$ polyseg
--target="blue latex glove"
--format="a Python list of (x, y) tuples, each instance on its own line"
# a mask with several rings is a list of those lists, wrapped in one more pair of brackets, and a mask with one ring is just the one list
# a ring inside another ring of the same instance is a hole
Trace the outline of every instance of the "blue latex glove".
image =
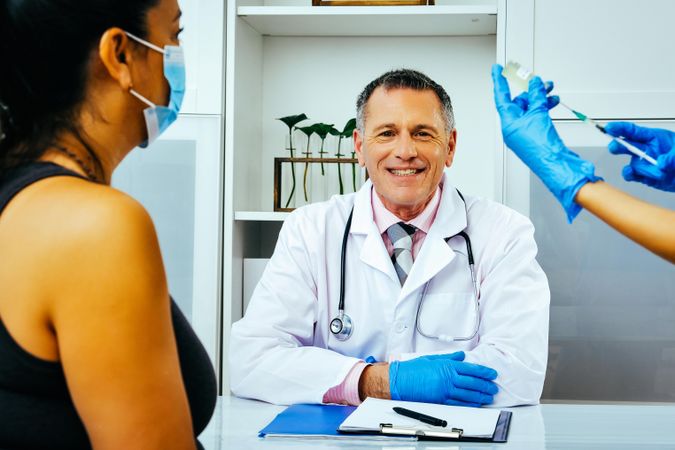
[(501, 120), (502, 132), (505, 144), (541, 179), (562, 205), (570, 223), (582, 209), (574, 200), (579, 189), (586, 183), (602, 180), (594, 174), (594, 164), (584, 160), (565, 146), (554, 127), (548, 111), (551, 106), (555, 106), (559, 102), (556, 97), (547, 98), (547, 88), (539, 77), (530, 79), (528, 92), (512, 100), (507, 80), (501, 75), (502, 67), (495, 64), (492, 68), (495, 104)]
[(661, 190), (675, 192), (675, 132), (663, 129), (641, 127), (629, 122), (610, 122), (605, 127), (607, 133), (615, 137), (622, 137), (657, 160), (659, 166), (655, 166), (633, 154), (617, 141), (611, 141), (608, 147), (610, 152), (614, 154), (625, 154), (632, 155), (630, 163), (623, 168), (622, 175), (626, 181), (636, 181)]
[(491, 381), (497, 377), (497, 372), (493, 369), (484, 366), (463, 362), (465, 356), (464, 352), (457, 352), (452, 354), (434, 355), (420, 357), (407, 361), (393, 361), (389, 367), (389, 379), (391, 398), (395, 400), (413, 401), (451, 405), (478, 407), (482, 405), (492, 403), (493, 397), (498, 391), (497, 385)]

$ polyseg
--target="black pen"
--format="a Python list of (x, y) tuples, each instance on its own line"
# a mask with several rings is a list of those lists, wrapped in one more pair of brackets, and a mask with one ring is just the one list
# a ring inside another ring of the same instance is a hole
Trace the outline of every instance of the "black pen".
[(424, 414), (400, 407), (393, 407), (393, 410), (398, 414), (421, 421), (421, 422), (429, 424), (434, 426), (447, 427), (447, 421), (440, 419)]

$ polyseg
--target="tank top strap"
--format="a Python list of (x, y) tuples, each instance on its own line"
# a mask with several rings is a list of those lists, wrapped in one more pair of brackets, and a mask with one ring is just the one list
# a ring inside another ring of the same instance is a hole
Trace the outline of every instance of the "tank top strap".
[(86, 180), (86, 178), (75, 172), (53, 163), (47, 162), (33, 162), (8, 170), (0, 176), (0, 212), (2, 212), (8, 203), (22, 190), (34, 183), (50, 177), (61, 176), (71, 176), (81, 178)]

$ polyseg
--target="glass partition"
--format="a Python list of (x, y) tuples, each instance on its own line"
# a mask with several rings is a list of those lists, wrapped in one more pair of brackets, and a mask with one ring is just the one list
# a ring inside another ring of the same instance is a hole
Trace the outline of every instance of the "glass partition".
[[(538, 259), (549, 279), (551, 291), (550, 344), (549, 364), (543, 398), (566, 400), (635, 401), (675, 401), (675, 266), (645, 250), (584, 210), (570, 226), (566, 221), (562, 208), (536, 176), (530, 174), (529, 199), (529, 213), (536, 230), (535, 237), (539, 247)], [(596, 165), (596, 173), (612, 184), (641, 199), (675, 210), (675, 193), (664, 192), (622, 180), (621, 171), (629, 157), (610, 155), (606, 148), (607, 139), (588, 134), (588, 128), (578, 124), (557, 124), (561, 135), (572, 149)], [(661, 123), (648, 125), (667, 127), (674, 124)]]

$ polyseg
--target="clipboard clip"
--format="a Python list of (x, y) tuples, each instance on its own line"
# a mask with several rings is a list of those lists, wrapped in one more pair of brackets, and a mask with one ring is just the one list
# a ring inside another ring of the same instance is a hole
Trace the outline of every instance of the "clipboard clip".
[(380, 432), (383, 434), (393, 435), (412, 436), (432, 438), (457, 439), (461, 439), (463, 434), (463, 429), (457, 428), (452, 428), (449, 430), (439, 430), (428, 428), (416, 428), (398, 427), (388, 423), (380, 423)]

